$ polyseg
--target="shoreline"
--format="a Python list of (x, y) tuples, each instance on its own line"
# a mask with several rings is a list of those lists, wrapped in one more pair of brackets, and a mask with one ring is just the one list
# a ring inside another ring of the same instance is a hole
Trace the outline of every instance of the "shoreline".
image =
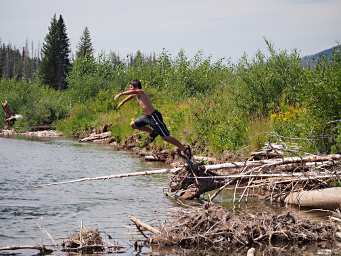
[[(70, 138), (83, 144), (85, 143), (109, 146), (113, 149), (119, 151), (125, 151), (133, 154), (137, 156), (141, 159), (145, 161), (154, 162), (162, 162), (171, 166), (172, 167), (181, 165), (180, 162), (184, 161), (176, 156), (175, 150), (169, 150), (163, 148), (159, 149), (154, 146), (149, 145), (143, 148), (139, 147), (139, 142), (138, 135), (134, 134), (121, 143), (117, 143), (111, 135), (111, 132), (105, 132), (103, 133), (91, 133), (88, 137), (82, 138), (78, 138), (74, 137)], [(30, 131), (22, 132), (17, 132), (13, 129), (9, 130), (8, 129), (0, 130), (0, 137), (5, 138), (16, 138), (39, 139), (46, 139), (67, 138), (62, 133), (55, 130)], [(213, 163), (214, 158), (204, 157), (194, 157), (197, 159), (204, 160), (206, 159), (208, 163)]]
[(9, 138), (21, 137), (34, 138), (56, 138), (63, 137), (63, 135), (62, 133), (55, 130), (49, 130), (35, 131), (17, 132), (13, 129), (2, 129), (4, 130), (0, 130), (0, 137)]

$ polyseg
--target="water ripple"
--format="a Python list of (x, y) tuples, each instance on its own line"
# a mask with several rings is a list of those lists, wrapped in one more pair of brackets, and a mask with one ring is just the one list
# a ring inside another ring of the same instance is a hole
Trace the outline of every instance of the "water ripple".
[(86, 177), (91, 177), (129, 172), (156, 167), (153, 165), (144, 163), (126, 153), (112, 151), (110, 148), (76, 143), (68, 140), (32, 141), (0, 138), (0, 156), (5, 156), (0, 159), (0, 246), (5, 246), (11, 244), (40, 243), (44, 241), (39, 225), (46, 227), (51, 234), (57, 239), (67, 237), (72, 231), (78, 231), (81, 219), (87, 227), (97, 227), (115, 237), (126, 240), (132, 238), (130, 223), (127, 215), (134, 214), (149, 220), (158, 219), (162, 216), (166, 216), (167, 208), (175, 206), (162, 193), (162, 187), (167, 185), (167, 180), (161, 177), (135, 177), (114, 180), (68, 184), (58, 186), (39, 188), (34, 188), (33, 185), (42, 184)]

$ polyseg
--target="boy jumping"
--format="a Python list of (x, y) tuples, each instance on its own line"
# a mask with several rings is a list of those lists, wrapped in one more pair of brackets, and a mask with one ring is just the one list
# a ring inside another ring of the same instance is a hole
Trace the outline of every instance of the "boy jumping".
[(133, 129), (137, 129), (148, 133), (149, 137), (147, 141), (148, 144), (154, 141), (157, 136), (159, 135), (166, 141), (172, 144), (177, 147), (177, 151), (181, 156), (186, 158), (188, 160), (192, 159), (190, 147), (186, 147), (175, 138), (171, 136), (169, 131), (166, 126), (163, 120), (161, 113), (154, 108), (148, 95), (142, 89), (141, 82), (138, 80), (132, 80), (129, 85), (128, 90), (117, 94), (114, 98), (115, 100), (124, 95), (128, 96), (117, 105), (117, 109), (127, 102), (135, 97), (138, 103), (143, 110), (144, 113), (145, 114), (138, 118), (130, 124)]

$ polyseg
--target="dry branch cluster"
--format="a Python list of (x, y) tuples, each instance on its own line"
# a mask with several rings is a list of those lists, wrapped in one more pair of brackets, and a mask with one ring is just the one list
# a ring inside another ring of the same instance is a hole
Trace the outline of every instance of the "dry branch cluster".
[(164, 246), (180, 246), (184, 248), (190, 248), (224, 250), (242, 246), (249, 247), (255, 245), (272, 245), (295, 244), (302, 244), (314, 242), (329, 241), (331, 242), (335, 240), (335, 225), (330, 223), (326, 224), (322, 224), (296, 218), (293, 214), (289, 213), (282, 215), (272, 215), (264, 214), (252, 215), (247, 213), (233, 214), (219, 206), (207, 203), (201, 208), (192, 208), (179, 211), (176, 218), (172, 221), (163, 225), (160, 229), (160, 233), (153, 236), (152, 242)]
[(228, 185), (236, 191), (241, 191), (241, 199), (246, 198), (250, 190), (265, 193), (268, 199), (283, 201), (288, 194), (294, 191), (309, 190), (325, 188), (332, 186), (338, 181), (341, 174), (341, 155), (329, 155), (325, 156), (291, 157), (254, 161), (236, 162), (203, 166), (199, 164), (188, 166), (171, 178), (170, 185), (171, 191), (176, 193), (176, 195), (183, 199), (192, 199), (199, 196), (204, 193), (218, 188), (224, 186), (225, 189)]
[(97, 229), (95, 230), (85, 228), (81, 228), (80, 231), (70, 236), (67, 240), (63, 241), (62, 246), (66, 251), (87, 251), (91, 252), (96, 251), (102, 251), (105, 249), (104, 244), (101, 237), (99, 232)]

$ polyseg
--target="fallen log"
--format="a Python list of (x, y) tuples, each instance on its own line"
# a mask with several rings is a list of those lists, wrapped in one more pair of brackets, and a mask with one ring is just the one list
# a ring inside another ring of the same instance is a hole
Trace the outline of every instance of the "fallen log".
[(296, 163), (316, 162), (335, 161), (340, 161), (341, 159), (341, 155), (339, 154), (331, 154), (333, 155), (322, 156), (318, 156), (312, 155), (314, 156), (300, 157), (291, 157), (276, 159), (272, 159), (253, 161), (236, 162), (232, 162), (220, 164), (206, 165), (204, 170), (209, 171), (223, 169), (232, 169), (239, 168), (237, 169), (244, 168), (257, 167), (265, 165), (270, 165), (273, 167), (278, 165), (282, 165)]
[(161, 169), (146, 171), (135, 172), (118, 174), (109, 175), (105, 176), (93, 177), (88, 177), (77, 179), (59, 182), (49, 183), (47, 184), (37, 185), (33, 187), (41, 187), (57, 185), (73, 183), (90, 181), (105, 180), (128, 177), (137, 176), (141, 176), (159, 174), (175, 173), (181, 169), (180, 166), (179, 168), (165, 169)]
[(12, 246), (0, 247), (0, 251), (5, 251), (22, 250), (39, 250), (39, 251), (41, 255), (45, 254), (49, 254), (53, 252), (53, 250), (46, 247), (47, 246), (41, 245), (24, 245), (20, 246)]
[(157, 156), (151, 155), (146, 155), (144, 158), (145, 161), (153, 161), (151, 162), (156, 161), (160, 161), (160, 160)]
[(144, 231), (145, 231), (145, 230), (150, 232), (154, 234), (160, 234), (160, 230), (153, 227), (145, 223), (144, 223), (140, 220), (134, 216), (129, 216), (129, 218), (136, 226), (139, 230)]
[(93, 133), (89, 135), (89, 136), (79, 140), (81, 142), (88, 142), (98, 140), (105, 140), (103, 139), (111, 138), (111, 133), (110, 131), (108, 132), (101, 133), (99, 134)]
[(284, 201), (289, 204), (292, 204), (304, 207), (318, 208), (327, 209), (335, 209), (341, 207), (341, 187), (332, 187), (334, 188), (329, 188), (317, 190), (304, 191), (298, 192), (292, 192), (286, 197)]

